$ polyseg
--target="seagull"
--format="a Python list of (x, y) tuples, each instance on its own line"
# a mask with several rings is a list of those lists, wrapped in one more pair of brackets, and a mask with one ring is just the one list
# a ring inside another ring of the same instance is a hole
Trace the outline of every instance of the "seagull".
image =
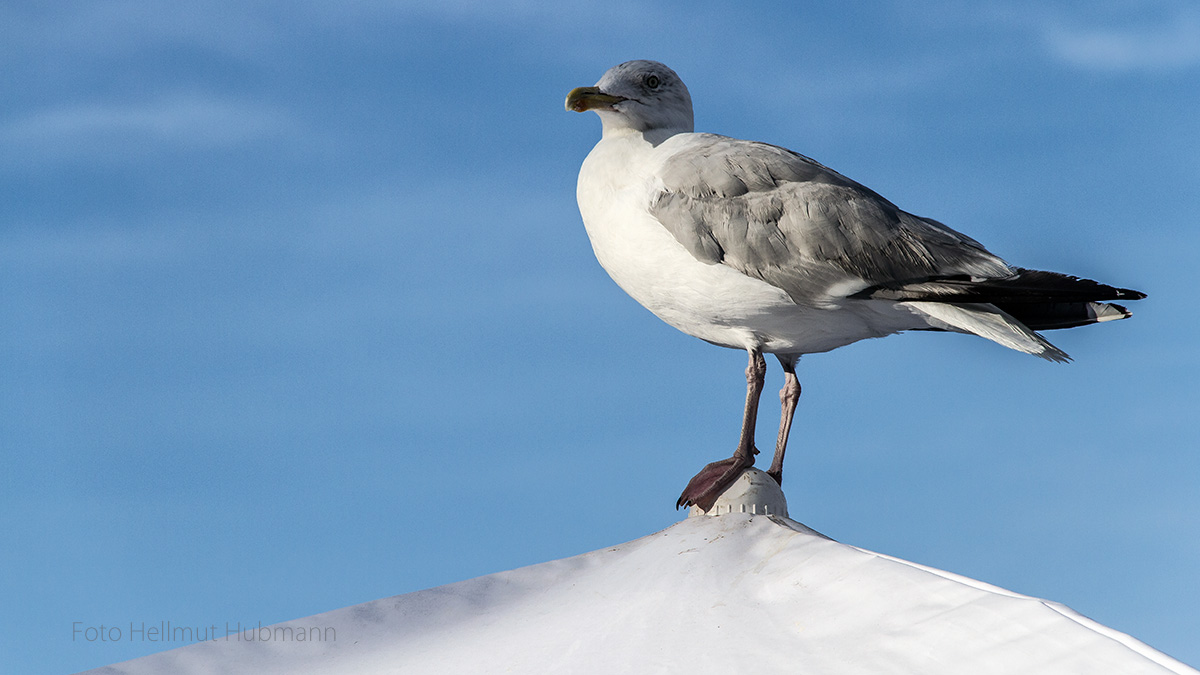
[(594, 86), (574, 88), (565, 99), (568, 111), (598, 113), (603, 135), (581, 165), (577, 186), (578, 207), (595, 255), (612, 280), (642, 305), (677, 330), (719, 346), (747, 351), (746, 398), (739, 441), (731, 458), (709, 463), (688, 484), (676, 503), (709, 511), (717, 498), (755, 459), (754, 429), (766, 371), (765, 353), (773, 354), (784, 369), (781, 418), (769, 475), (782, 485), (783, 459), (801, 388), (794, 369), (801, 355), (825, 352), (862, 340), (915, 329), (973, 334), (1050, 361), (1065, 362), (1071, 358), (1035, 331), (1073, 327), (1130, 317), (1125, 307), (1101, 301), (1142, 299), (1145, 294), (1072, 276), (1011, 266), (973, 239), (934, 220), (905, 212), (872, 190), (800, 154), (777, 146), (695, 131), (690, 93), (675, 71), (656, 61), (634, 60), (610, 68)]

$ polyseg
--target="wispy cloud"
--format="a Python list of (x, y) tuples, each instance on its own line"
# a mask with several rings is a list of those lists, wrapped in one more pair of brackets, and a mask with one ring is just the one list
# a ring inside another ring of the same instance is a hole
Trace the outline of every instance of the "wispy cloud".
[(649, 35), (663, 14), (635, 0), (597, 0), (551, 5), (535, 0), (449, 0), (442, 2), (396, 2), (392, 0), (348, 0), (331, 4), (322, 0), (196, 0), (186, 3), (156, 3), (143, 0), (112, 0), (100, 3), (83, 0), (67, 0), (18, 8), (0, 4), (0, 54), (39, 53), (43, 59), (53, 59), (65, 54), (128, 54), (150, 45), (187, 45), (212, 53), (253, 60), (279, 46), (315, 35), (349, 32), (362, 37), (363, 27), (386, 25), (400, 27), (416, 22), (466, 23), (519, 28), (545, 28), (552, 34), (562, 31), (562, 26), (590, 22), (617, 23), (631, 29), (640, 28)]
[(992, 4), (979, 14), (951, 13), (958, 21), (972, 24), (980, 22), (1017, 31), (1036, 40), (1045, 56), (1069, 67), (1099, 72), (1167, 72), (1200, 66), (1200, 6), (1192, 0), (1090, 0), (1086, 2), (1017, 0)]
[(1054, 56), (1071, 65), (1088, 69), (1120, 72), (1176, 69), (1200, 66), (1200, 10), (1192, 5), (1178, 10), (1171, 16), (1148, 20), (1132, 20), (1119, 26), (1093, 25), (1061, 21), (1043, 28), (1043, 37), (1048, 48)]
[[(924, 0), (902, 4), (907, 10), (917, 6), (921, 10), (902, 13), (927, 29), (955, 30), (960, 34), (972, 36), (972, 43), (965, 46), (969, 51), (997, 62), (1009, 62), (1015, 59), (1038, 58), (1076, 69), (1100, 72), (1169, 72), (1200, 66), (1200, 6), (1193, 0), (996, 0), (984, 6), (968, 5), (950, 0)], [(947, 44), (936, 52), (944, 57)]]
[(161, 5), (133, 0), (93, 3), (68, 0), (61, 3), (0, 8), (0, 38), (4, 38), (4, 51), (16, 58), (40, 53), (43, 61), (54, 62), (78, 57), (134, 53), (151, 45), (191, 45), (201, 49), (231, 54), (256, 52), (277, 33), (270, 30), (271, 14), (253, 3), (232, 3), (225, 0), (202, 0), (192, 3)]
[(214, 97), (196, 93), (166, 95), (148, 101), (126, 102), (99, 101), (56, 107), (33, 112), (0, 123), (0, 147), (5, 147), (12, 155), (33, 154), (44, 159), (61, 159), (68, 155), (83, 155), (92, 160), (100, 152), (112, 160), (156, 150), (196, 150), (235, 145), (284, 134), (295, 128), (296, 123), (281, 111), (256, 103)]

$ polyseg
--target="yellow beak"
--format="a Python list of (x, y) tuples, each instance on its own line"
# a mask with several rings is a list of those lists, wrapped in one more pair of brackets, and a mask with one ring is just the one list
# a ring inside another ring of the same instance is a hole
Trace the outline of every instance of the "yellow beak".
[(570, 91), (566, 99), (565, 106), (567, 111), (583, 112), (599, 108), (609, 108), (616, 103), (625, 100), (625, 98), (604, 93), (597, 87), (592, 86), (588, 87), (579, 87)]

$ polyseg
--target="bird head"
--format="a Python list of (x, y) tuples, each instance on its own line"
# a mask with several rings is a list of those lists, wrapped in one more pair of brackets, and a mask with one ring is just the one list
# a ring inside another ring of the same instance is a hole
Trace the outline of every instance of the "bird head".
[(675, 72), (661, 63), (645, 60), (627, 61), (609, 69), (595, 86), (572, 89), (566, 100), (566, 109), (578, 112), (595, 111), (601, 118), (605, 134), (614, 131), (627, 131), (643, 132), (666, 131), (674, 133), (692, 131), (694, 127), (692, 102), (687, 88)]

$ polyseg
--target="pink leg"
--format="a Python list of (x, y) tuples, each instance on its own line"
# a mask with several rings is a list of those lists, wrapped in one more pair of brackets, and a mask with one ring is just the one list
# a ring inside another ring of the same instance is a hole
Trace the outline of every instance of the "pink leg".
[(705, 511), (711, 509), (716, 499), (743, 471), (754, 464), (754, 455), (758, 453), (753, 440), (759, 401), (764, 384), (766, 365), (762, 352), (752, 348), (749, 353), (749, 364), (746, 371), (747, 383), (747, 395), (739, 444), (732, 457), (728, 459), (710, 463), (691, 479), (677, 502), (677, 508), (695, 504)]
[(772, 463), (767, 473), (782, 485), (782, 471), (785, 452), (790, 430), (794, 415), (801, 392), (801, 387), (795, 374), (795, 357), (779, 357), (785, 373), (785, 383), (780, 392), (780, 398), (782, 406), (780, 424), (775, 452)]

